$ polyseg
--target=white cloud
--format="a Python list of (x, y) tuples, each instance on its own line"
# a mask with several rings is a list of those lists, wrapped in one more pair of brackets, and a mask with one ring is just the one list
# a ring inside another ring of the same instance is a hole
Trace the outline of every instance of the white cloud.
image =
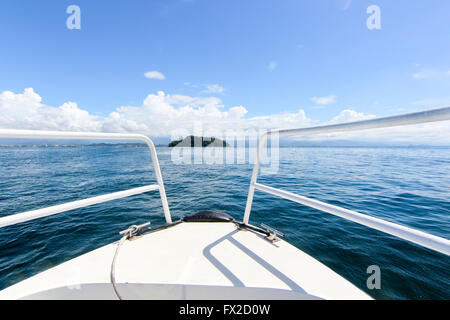
[(348, 109), (342, 111), (328, 123), (330, 124), (334, 124), (339, 123), (350, 122), (366, 120), (372, 119), (377, 117), (374, 115), (367, 115), (363, 113), (356, 112), (355, 110)]
[(101, 125), (97, 117), (90, 115), (88, 111), (80, 109), (75, 102), (67, 102), (59, 107), (52, 107), (41, 104), (42, 99), (32, 88), (28, 88), (21, 94), (15, 94), (10, 91), (5, 91), (0, 94), (0, 128), (21, 129), (59, 130), (72, 131), (80, 130), (83, 131), (98, 131)]
[(148, 71), (150, 72), (146, 72), (144, 75), (146, 78), (151, 79), (164, 80), (165, 78), (165, 77), (161, 72), (157, 71)]
[(246, 117), (248, 110), (242, 106), (236, 106), (226, 109), (218, 97), (196, 97), (166, 94), (161, 91), (156, 94), (149, 94), (140, 106), (122, 106), (117, 108), (106, 117), (102, 118), (91, 115), (88, 111), (81, 109), (73, 102), (67, 102), (59, 107), (53, 107), (42, 104), (42, 98), (32, 88), (28, 88), (22, 93), (16, 94), (10, 91), (0, 92), (0, 128), (43, 130), (77, 131), (130, 132), (141, 133), (151, 136), (165, 136), (190, 134), (197, 127), (220, 134), (229, 129), (244, 130), (251, 128), (272, 128), (301, 127), (313, 123), (306, 116), (303, 110), (293, 113), (276, 114), (260, 117)]
[[(370, 119), (376, 116), (349, 109), (344, 110), (327, 122), (320, 122), (309, 119), (302, 108), (296, 112), (277, 113), (264, 116), (248, 117), (248, 110), (242, 106), (234, 106), (227, 109), (218, 97), (196, 97), (165, 93), (161, 91), (156, 94), (149, 94), (140, 106), (122, 106), (117, 108), (106, 117), (97, 117), (82, 109), (75, 102), (67, 102), (58, 107), (48, 106), (42, 103), (42, 99), (31, 87), (21, 93), (16, 94), (10, 91), (0, 92), (0, 128), (47, 130), (74, 131), (130, 132), (146, 134), (153, 137), (174, 136), (183, 136), (194, 133), (197, 127), (211, 135), (219, 136), (230, 130), (298, 128), (321, 124), (332, 124), (344, 122)], [(383, 141), (398, 141), (450, 143), (450, 121), (441, 122), (416, 126), (409, 126), (312, 137), (311, 139), (321, 139), (326, 138)]]
[(413, 102), (412, 105), (426, 109), (428, 108), (441, 107), (450, 106), (450, 97), (445, 97), (447, 98), (433, 98), (429, 99), (419, 100)]
[(204, 88), (201, 92), (200, 90), (201, 93), (215, 94), (220, 93), (218, 94), (222, 94), (225, 92), (225, 88), (218, 84), (196, 84), (189, 82), (184, 82), (184, 85), (188, 87), (195, 88), (197, 89)]
[(430, 70), (423, 70), (418, 72), (417, 72), (412, 75), (414, 79), (424, 79), (433, 77), (435, 74), (435, 72)]
[(208, 84), (210, 85), (205, 85), (205, 90), (202, 91), (205, 93), (224, 93), (225, 89), (221, 86), (217, 84)]
[(344, 7), (342, 9), (343, 11), (347, 11), (350, 7), (351, 6), (352, 0), (346, 0)]
[(279, 64), (275, 61), (271, 61), (268, 66), (267, 69), (268, 67), (269, 72), (271, 72), (275, 70), (278, 65)]
[(431, 69), (424, 69), (422, 70), (417, 72), (413, 74), (412, 75), (413, 78), (418, 80), (434, 78), (439, 78), (441, 79), (450, 76), (450, 70), (448, 71), (439, 70)]
[(336, 102), (337, 98), (335, 95), (329, 95), (331, 96), (319, 97), (312, 97), (310, 100), (314, 102), (318, 105), (326, 105), (331, 104)]
[(230, 129), (239, 130), (245, 130), (251, 128), (263, 128), (296, 127), (308, 125), (311, 121), (307, 119), (302, 109), (297, 113), (276, 114), (265, 117), (255, 117), (251, 118), (245, 117), (248, 111), (242, 106), (235, 106), (226, 110), (219, 98), (213, 97), (194, 97), (179, 95), (169, 95), (161, 91), (156, 94), (149, 94), (141, 106), (125, 106), (117, 108), (104, 122), (103, 130), (115, 132), (142, 132), (151, 136), (184, 135), (190, 134), (197, 128), (219, 135)]

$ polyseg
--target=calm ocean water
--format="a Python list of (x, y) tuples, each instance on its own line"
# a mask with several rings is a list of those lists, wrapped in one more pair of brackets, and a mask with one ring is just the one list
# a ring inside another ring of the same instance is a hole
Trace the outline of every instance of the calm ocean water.
[[(446, 238), (450, 238), (450, 148), (281, 148), (280, 153), (280, 167), (278, 175), (263, 175), (259, 182), (422, 230)], [(286, 240), (322, 262), (375, 298), (382, 299), (450, 299), (450, 258), (370, 229), (286, 200), (256, 192), (251, 221), (255, 225), (265, 223), (285, 233)], [(144, 148), (131, 148), (91, 147), (87, 148), (0, 148), (0, 216), (12, 214), (153, 183), (155, 182), (148, 150)], [(0, 289), (4, 288), (72, 258), (119, 239), (118, 232), (132, 224), (150, 221), (154, 227), (165, 223), (158, 193), (153, 192), (69, 212), (5, 228), (0, 229)], [(242, 221), (252, 166), (248, 164), (216, 165), (177, 165), (172, 163), (169, 148), (157, 148), (172, 216), (176, 219), (200, 210), (211, 209), (223, 211)], [(378, 265), (381, 269), (381, 290), (368, 290), (366, 268), (371, 265)]]

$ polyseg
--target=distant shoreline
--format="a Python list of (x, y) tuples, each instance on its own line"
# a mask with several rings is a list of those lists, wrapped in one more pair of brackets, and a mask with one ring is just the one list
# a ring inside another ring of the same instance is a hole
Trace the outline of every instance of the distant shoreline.
[[(95, 144), (53, 144), (31, 145), (0, 145), (0, 149), (12, 149), (43, 148), (98, 148), (102, 147), (115, 148), (145, 148), (148, 146), (146, 144), (136, 143), (116, 143), (112, 144), (102, 143), (97, 143)], [(316, 145), (282, 145), (278, 147), (283, 149), (290, 148), (402, 148), (406, 149), (411, 148), (411, 149), (418, 148), (429, 148), (438, 149), (440, 148), (445, 149), (450, 148), (450, 146), (422, 145), (333, 145)], [(165, 144), (159, 144), (155, 146), (158, 148), (172, 148)], [(241, 147), (229, 146), (226, 148), (243, 148), (245, 147)], [(217, 148), (220, 148), (220, 146), (213, 146)], [(247, 146), (244, 148), (249, 148), (248, 146)]]

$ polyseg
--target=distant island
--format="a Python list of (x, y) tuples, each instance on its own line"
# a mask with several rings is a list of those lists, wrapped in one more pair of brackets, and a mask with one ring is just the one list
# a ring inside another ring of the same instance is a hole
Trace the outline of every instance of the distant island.
[(170, 142), (168, 146), (169, 147), (224, 147), (229, 147), (229, 145), (226, 141), (213, 137), (204, 137), (194, 136), (190, 135), (192, 136), (188, 136), (182, 140), (175, 140)]

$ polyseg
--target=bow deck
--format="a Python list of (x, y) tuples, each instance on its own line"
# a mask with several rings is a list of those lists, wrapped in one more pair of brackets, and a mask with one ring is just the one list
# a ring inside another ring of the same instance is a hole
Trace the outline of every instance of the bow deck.
[[(270, 242), (262, 235), (249, 230), (240, 229), (234, 222), (217, 223), (205, 222), (183, 222), (167, 228), (153, 231), (124, 242), (118, 254), (115, 269), (115, 276), (119, 292), (124, 299), (294, 299), (370, 299), (369, 296), (326, 266), (285, 241)], [(111, 264), (118, 243), (113, 243), (66, 262), (10, 287), (0, 292), (0, 299), (54, 299), (112, 299), (116, 298), (110, 279)]]

